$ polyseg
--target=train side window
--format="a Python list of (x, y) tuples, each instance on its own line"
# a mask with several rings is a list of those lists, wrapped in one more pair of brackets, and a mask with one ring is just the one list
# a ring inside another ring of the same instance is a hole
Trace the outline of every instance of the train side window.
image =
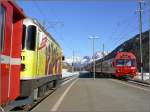
[(65, 56), (62, 56), (62, 61), (64, 61), (65, 60)]
[(53, 48), (53, 59), (55, 62), (55, 48)]
[(4, 30), (5, 16), (5, 11), (3, 7), (0, 7), (0, 16), (1, 14), (0, 19), (0, 30), (1, 28), (0, 32), (1, 36), (0, 34), (0, 51), (2, 51), (4, 46)]
[(56, 47), (54, 50), (54, 59), (56, 63)]
[(53, 44), (51, 44), (51, 48), (52, 60), (54, 60), (54, 55), (53, 48), (54, 50), (53, 45)]
[(32, 25), (28, 26), (28, 33), (26, 45), (28, 46), (26, 46), (28, 50), (33, 50), (34, 51), (36, 47), (36, 27)]
[(55, 51), (56, 49), (55, 53), (56, 52), (55, 54), (57, 58), (58, 54), (58, 49), (56, 47)]
[[(40, 37), (40, 31), (38, 31), (37, 36), (37, 38), (39, 41)], [(37, 43), (37, 48), (39, 48), (39, 42), (38, 40)]]
[(45, 53), (46, 57), (48, 54), (48, 49), (46, 45)]
[(51, 53), (53, 53), (53, 46), (51, 42)]
[(51, 51), (50, 44), (49, 43), (48, 50), (50, 54)]
[(23, 25), (23, 29), (22, 38), (22, 49), (26, 48), (25, 47), (25, 43), (26, 35), (26, 27), (27, 26)]

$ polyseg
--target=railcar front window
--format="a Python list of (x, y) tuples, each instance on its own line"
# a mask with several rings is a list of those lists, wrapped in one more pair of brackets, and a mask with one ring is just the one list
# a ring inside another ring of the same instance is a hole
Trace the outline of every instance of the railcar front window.
[(135, 60), (117, 60), (116, 62), (116, 66), (135, 66)]
[(0, 19), (0, 35), (1, 33), (0, 38), (0, 51), (2, 51), (4, 43), (4, 30), (5, 16), (5, 11), (3, 7), (0, 7), (0, 16), (1, 14)]
[(127, 66), (135, 66), (135, 60), (127, 60), (126, 65)]
[(125, 64), (125, 60), (117, 60), (116, 62), (116, 66), (124, 66)]
[(28, 50), (33, 50), (34, 52), (36, 45), (36, 27), (32, 25), (28, 26), (28, 33), (26, 46)]
[(131, 66), (132, 64), (131, 60), (128, 60), (126, 64), (126, 66)]
[(27, 26), (23, 25), (23, 29), (22, 38), (22, 49), (26, 48), (25, 47), (25, 43), (26, 33), (26, 27)]

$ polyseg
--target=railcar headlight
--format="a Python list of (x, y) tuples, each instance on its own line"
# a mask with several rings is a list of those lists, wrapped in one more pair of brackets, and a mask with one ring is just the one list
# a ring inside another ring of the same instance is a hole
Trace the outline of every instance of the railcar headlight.
[(117, 72), (120, 72), (120, 70), (117, 70)]

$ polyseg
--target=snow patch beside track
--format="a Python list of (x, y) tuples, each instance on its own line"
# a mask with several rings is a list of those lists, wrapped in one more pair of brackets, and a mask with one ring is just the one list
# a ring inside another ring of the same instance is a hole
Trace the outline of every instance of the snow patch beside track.
[[(150, 74), (148, 73), (143, 73), (143, 79), (146, 80), (150, 79)], [(134, 79), (142, 80), (142, 78), (141, 73), (138, 73), (137, 76), (134, 77)]]
[(62, 78), (66, 78), (72, 76), (80, 74), (78, 73), (80, 72), (75, 72), (71, 73), (73, 72), (68, 72), (67, 69), (63, 69), (62, 72)]

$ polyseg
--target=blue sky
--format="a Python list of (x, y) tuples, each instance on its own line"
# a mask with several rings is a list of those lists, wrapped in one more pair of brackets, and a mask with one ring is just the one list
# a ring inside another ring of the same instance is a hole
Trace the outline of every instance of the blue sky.
[[(87, 38), (93, 35), (100, 37), (95, 43), (95, 51), (102, 51), (102, 44), (105, 43), (105, 50), (110, 52), (111, 51), (120, 44), (126, 40), (127, 40), (135, 35), (139, 32), (138, 27), (138, 16), (136, 12), (138, 5), (136, 0), (96, 0), (92, 2), (92, 0), (79, 0), (75, 1), (71, 0), (46, 0), (42, 1), (42, 0), (37, 1), (33, 0), (16, 0), (17, 4), (24, 10), (25, 14), (29, 17), (35, 18), (46, 27), (48, 32), (53, 36), (63, 49), (63, 54), (67, 57), (72, 55), (73, 50), (75, 51), (75, 55), (86, 56), (91, 56), (92, 50), (91, 48), (92, 46), (91, 40)], [(145, 0), (145, 5), (142, 6), (144, 11), (143, 14), (143, 31), (148, 30), (148, 7), (147, 0)]]

